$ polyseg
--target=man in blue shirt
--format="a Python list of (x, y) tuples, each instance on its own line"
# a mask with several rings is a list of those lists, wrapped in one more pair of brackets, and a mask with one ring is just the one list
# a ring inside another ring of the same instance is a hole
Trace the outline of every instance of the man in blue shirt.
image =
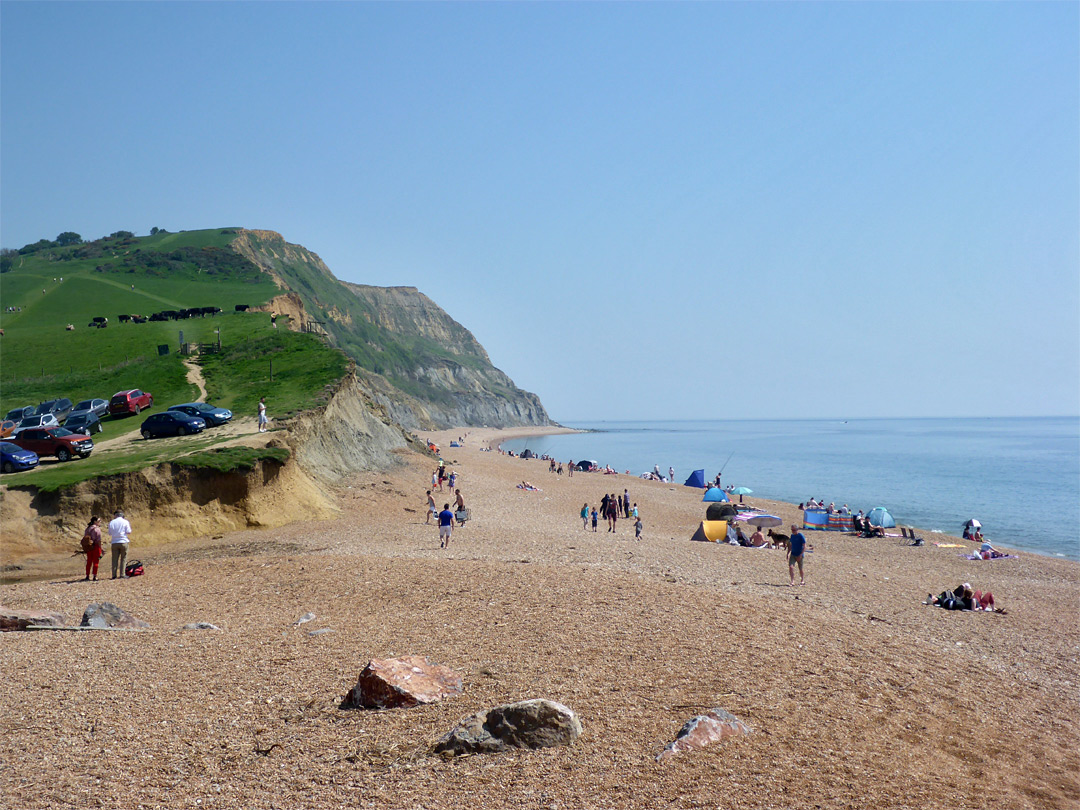
[(440, 548), (445, 548), (449, 545), (453, 528), (454, 514), (450, 511), (449, 504), (445, 503), (443, 509), (439, 514), (439, 526)]
[(790, 586), (794, 586), (795, 567), (798, 567), (800, 578), (800, 585), (805, 585), (805, 581), (803, 571), (803, 559), (806, 543), (806, 539), (799, 529), (798, 525), (792, 524), (791, 527), (792, 533), (790, 539), (788, 562), (789, 564)]

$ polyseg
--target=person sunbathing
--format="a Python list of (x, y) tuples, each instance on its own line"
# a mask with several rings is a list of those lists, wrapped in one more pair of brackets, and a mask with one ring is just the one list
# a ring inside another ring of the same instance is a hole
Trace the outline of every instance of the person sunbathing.
[(981, 546), (979, 552), (977, 552), (978, 556), (985, 560), (996, 559), (1006, 557), (1009, 555), (1005, 552), (1003, 552), (996, 549), (988, 542), (984, 541)]
[(947, 610), (973, 610), (976, 603), (969, 583), (964, 583), (952, 591), (944, 591), (936, 597), (929, 593), (925, 604), (937, 606)]

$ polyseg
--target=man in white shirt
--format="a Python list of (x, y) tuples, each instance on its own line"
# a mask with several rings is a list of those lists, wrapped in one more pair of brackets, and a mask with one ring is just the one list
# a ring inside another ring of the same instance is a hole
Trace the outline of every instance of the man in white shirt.
[(130, 540), (131, 526), (124, 516), (123, 511), (118, 509), (114, 513), (113, 520), (107, 525), (111, 541), (112, 579), (116, 579), (118, 566), (121, 578), (126, 578), (125, 569), (128, 546)]

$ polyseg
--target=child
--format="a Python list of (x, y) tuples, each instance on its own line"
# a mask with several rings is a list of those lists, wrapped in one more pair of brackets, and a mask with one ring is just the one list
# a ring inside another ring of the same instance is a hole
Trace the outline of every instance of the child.
[(636, 517), (635, 522), (635, 539), (640, 542), (643, 526), (642, 521), (640, 517)]
[(598, 512), (595, 506), (591, 510), (592, 529), (594, 533), (597, 532), (598, 520)]
[(580, 516), (583, 521), (583, 530), (587, 530), (588, 521), (589, 517), (589, 508), (587, 503), (584, 504), (580, 513)]

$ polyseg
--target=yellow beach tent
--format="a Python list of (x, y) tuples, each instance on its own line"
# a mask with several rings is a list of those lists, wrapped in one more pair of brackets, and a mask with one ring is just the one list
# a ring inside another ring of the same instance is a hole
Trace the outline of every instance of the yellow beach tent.
[(691, 538), (691, 541), (727, 543), (727, 538), (728, 520), (706, 520), (701, 522), (697, 530)]

